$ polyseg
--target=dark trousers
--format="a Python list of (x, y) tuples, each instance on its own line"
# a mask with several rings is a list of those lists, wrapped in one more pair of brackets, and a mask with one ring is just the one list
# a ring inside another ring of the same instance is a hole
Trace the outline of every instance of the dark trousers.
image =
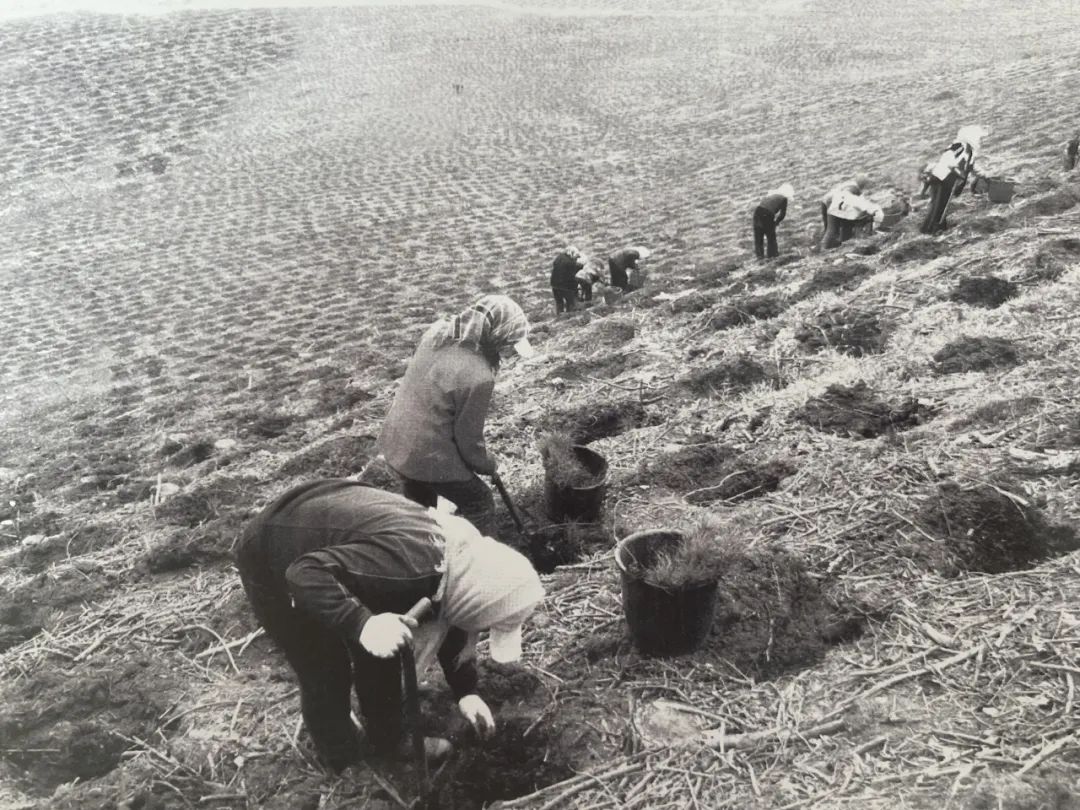
[(575, 311), (576, 305), (576, 296), (577, 292), (576, 288), (557, 288), (553, 287), (552, 289), (556, 307), (556, 313)]
[(402, 699), (400, 658), (379, 659), (364, 650), (356, 639), (344, 640), (293, 607), (284, 580), (270, 576), (258, 539), (254, 537), (242, 540), (237, 555), (237, 565), (244, 589), (256, 617), (268, 635), (281, 649), (299, 680), (302, 718), (320, 756), (329, 767), (339, 772), (359, 758), (360, 751), (357, 731), (351, 719), (351, 692), (356, 691), (367, 740), (376, 752), (382, 754), (393, 752), (402, 740)]
[(1078, 159), (1078, 155), (1080, 155), (1080, 146), (1075, 142), (1070, 142), (1067, 147), (1064, 164), (1066, 170), (1070, 171), (1076, 167)]
[(609, 259), (608, 262), (610, 281), (611, 286), (615, 287), (623, 291), (624, 293), (629, 291), (628, 276), (625, 268), (618, 266), (614, 260)]
[(930, 180), (930, 202), (927, 208), (926, 215), (920, 230), (925, 234), (933, 234), (946, 228), (946, 211), (957, 181), (956, 173), (951, 173), (944, 181), (932, 176)]
[[(776, 226), (773, 212), (759, 205), (754, 211), (753, 220), (753, 226), (755, 253), (758, 258), (770, 257), (770, 258), (778, 256), (778, 250), (776, 234)], [(766, 241), (768, 246), (766, 254), (765, 247)]]
[(451, 501), (457, 506), (458, 514), (471, 522), (482, 534), (490, 535), (494, 508), (494, 499), (490, 489), (478, 476), (473, 475), (471, 479), (463, 481), (427, 482), (402, 477), (402, 495), (425, 507), (435, 507), (439, 495)]
[(828, 249), (834, 248), (851, 239), (858, 233), (863, 232), (869, 225), (872, 233), (872, 217), (864, 217), (857, 220), (847, 220), (830, 214), (827, 219), (827, 226), (823, 241), (823, 248)]
[(588, 302), (592, 300), (592, 282), (578, 281), (578, 291), (580, 300)]

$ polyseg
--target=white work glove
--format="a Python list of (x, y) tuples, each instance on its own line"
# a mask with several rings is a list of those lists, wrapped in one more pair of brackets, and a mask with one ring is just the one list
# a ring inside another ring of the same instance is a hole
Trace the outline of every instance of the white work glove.
[(394, 613), (380, 613), (368, 619), (361, 631), (359, 641), (363, 648), (378, 658), (390, 658), (406, 645), (412, 643), (412, 630), (419, 626), (415, 619)]
[(490, 709), (482, 698), (475, 694), (470, 694), (463, 697), (457, 702), (461, 712), (481, 738), (487, 738), (495, 732), (495, 722)]

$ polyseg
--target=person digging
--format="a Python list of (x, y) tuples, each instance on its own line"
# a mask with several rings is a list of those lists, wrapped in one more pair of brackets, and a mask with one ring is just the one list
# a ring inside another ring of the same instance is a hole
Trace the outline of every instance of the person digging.
[[(403, 721), (402, 673), (399, 652), (412, 643), (418, 678), (438, 659), (461, 713), (482, 738), (495, 732), (493, 713), (477, 692), (476, 647), (480, 631), (488, 630), (492, 659), (505, 664), (521, 656), (521, 627), (543, 598), (544, 591), (534, 567), (520, 553), (478, 532), (466, 519), (421, 506), (401, 496), (342, 479), (323, 479), (293, 487), (264, 509), (246, 528), (238, 545), (237, 566), (248, 601), (267, 635), (280, 647), (299, 680), (302, 717), (322, 762), (338, 774), (361, 757), (360, 739), (350, 716), (352, 690), (357, 694), (367, 745), (373, 755), (406, 759), (414, 750)], [(431, 762), (445, 758), (452, 750), (448, 739), (424, 738), (423, 751)], [(433, 601), (434, 619), (420, 625), (405, 613), (425, 596)]]
[(387, 463), (401, 478), (403, 495), (424, 506), (434, 507), (440, 495), (456, 505), (460, 514), (487, 534), (494, 509), (494, 494), (478, 476), (495, 476), (499, 465), (488, 451), (484, 439), (484, 426), (502, 356), (515, 353), (526, 359), (537, 354), (528, 341), (529, 323), (520, 305), (505, 295), (485, 295), (455, 317), (438, 321), (425, 332), (409, 364), (385, 420), (377, 444)]

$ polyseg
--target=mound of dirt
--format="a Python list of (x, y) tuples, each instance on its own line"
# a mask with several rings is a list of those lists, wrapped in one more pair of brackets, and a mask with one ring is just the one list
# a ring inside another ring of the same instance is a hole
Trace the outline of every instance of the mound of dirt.
[(802, 300), (821, 292), (837, 290), (851, 290), (858, 286), (873, 271), (868, 265), (860, 263), (838, 265), (830, 265), (817, 269), (811, 279), (802, 285), (794, 296), (794, 300)]
[(901, 242), (885, 254), (885, 259), (892, 263), (903, 263), (911, 261), (928, 261), (945, 254), (949, 249), (947, 245), (930, 236), (922, 236)]
[(1030, 200), (1022, 206), (1020, 210), (1021, 214), (1027, 216), (1046, 216), (1059, 214), (1072, 208), (1080, 201), (1080, 191), (1065, 187), (1046, 194), (1036, 199)]
[(949, 300), (983, 308), (992, 309), (1000, 306), (1008, 300), (1019, 294), (1019, 288), (1017, 284), (995, 276), (970, 276), (961, 279), (949, 295)]
[(497, 801), (510, 799), (529, 794), (540, 788), (569, 778), (575, 774), (572, 761), (568, 755), (567, 732), (555, 721), (538, 721), (534, 716), (501, 718), (493, 738), (458, 748), (440, 783), (438, 807), (459, 810), (477, 810)]
[(238, 509), (242, 510), (254, 501), (257, 495), (257, 480), (249, 476), (223, 476), (196, 483), (190, 490), (172, 496), (156, 507), (156, 517), (167, 523), (192, 528), (209, 521), (225, 517)]
[(788, 302), (778, 294), (774, 293), (758, 296), (747, 296), (719, 308), (712, 313), (708, 320), (709, 327), (717, 331), (728, 329), (757, 320), (765, 320), (777, 316), (787, 308)]
[(569, 361), (558, 366), (550, 372), (548, 376), (574, 380), (578, 380), (588, 377), (597, 377), (607, 379), (615, 377), (630, 369), (640, 366), (644, 358), (639, 354), (631, 352), (620, 352), (614, 351), (586, 359)]
[(989, 234), (998, 233), (1007, 229), (1012, 225), (1011, 220), (1005, 216), (995, 215), (988, 215), (981, 217), (974, 217), (964, 222), (964, 228), (971, 232), (982, 234)]
[(942, 539), (943, 546), (924, 549), (923, 553), (935, 569), (945, 573), (967, 570), (997, 573), (1027, 568), (1039, 560), (1071, 551), (1080, 546), (1075, 530), (1068, 526), (1051, 524), (1038, 509), (1027, 504), (1025, 500), (1009, 496), (1006, 492), (1019, 489), (1008, 481), (964, 487), (950, 480), (939, 485), (920, 507), (915, 522), (931, 535)]
[(45, 669), (7, 691), (0, 713), (0, 738), (5, 742), (0, 757), (18, 767), (26, 777), (26, 788), (43, 794), (65, 781), (94, 779), (112, 771), (132, 744), (127, 738), (149, 739), (176, 693), (175, 678), (164, 663), (142, 655), (122, 662), (84, 662), (64, 671)]
[(794, 337), (806, 350), (815, 351), (829, 347), (854, 357), (880, 353), (884, 351), (888, 338), (889, 328), (875, 312), (838, 306), (820, 313), (812, 323), (800, 325), (794, 332)]
[(794, 418), (818, 430), (843, 436), (870, 438), (911, 428), (928, 421), (933, 415), (933, 410), (913, 398), (907, 398), (896, 404), (891, 404), (876, 398), (874, 393), (863, 380), (852, 386), (830, 385), (822, 396), (810, 399), (804, 406), (793, 413)]
[[(710, 650), (744, 673), (769, 678), (789, 669), (811, 665), (818, 662), (830, 644), (855, 638), (861, 633), (861, 622), (850, 621), (810, 575), (801, 559), (782, 550), (768, 550), (739, 556), (730, 561), (719, 581), (713, 630), (707, 643)], [(846, 628), (843, 633), (836, 630), (841, 624)]]
[(485, 701), (494, 709), (499, 709), (506, 705), (517, 704), (530, 698), (541, 686), (541, 680), (530, 671), (517, 664), (501, 664), (489, 658), (483, 658), (478, 660), (479, 680)]
[[(574, 336), (569, 342), (568, 347), (576, 351), (592, 351), (602, 347), (616, 349), (620, 348), (632, 340), (636, 334), (636, 325), (632, 318), (623, 316), (596, 319), (583, 328), (579, 335)], [(558, 342), (562, 345), (561, 338)]]
[(698, 396), (728, 395), (747, 390), (755, 384), (769, 380), (776, 382), (776, 374), (771, 374), (761, 365), (748, 356), (744, 355), (731, 359), (727, 359), (712, 367), (691, 372), (679, 380), (677, 384)]
[(1039, 408), (1043, 402), (1040, 398), (1032, 396), (1025, 396), (1016, 398), (991, 400), (975, 408), (964, 417), (958, 420), (954, 425), (960, 429), (967, 428), (974, 425), (987, 426), (992, 426), (1004, 423), (1018, 421)]
[(554, 572), (558, 566), (572, 564), (598, 551), (611, 548), (613, 541), (611, 534), (602, 524), (572, 523), (558, 524), (532, 530), (526, 548), (521, 550), (529, 557), (537, 571), (542, 574), (548, 574)]
[(232, 559), (236, 540), (243, 530), (248, 514), (247, 510), (239, 510), (221, 518), (205, 523), (195, 528), (176, 531), (154, 545), (141, 555), (138, 561), (139, 566), (152, 574), (171, 572), (197, 565), (203, 566), (219, 561)]
[(0, 595), (0, 652), (35, 636), (58, 619), (62, 612), (95, 601), (103, 595), (113, 583), (113, 578), (102, 573), (99, 566), (82, 563), (76, 563), (49, 574), (42, 573), (8, 593)]
[(646, 461), (627, 479), (626, 484), (660, 487), (684, 494), (689, 503), (706, 504), (722, 501), (733, 503), (761, 496), (777, 489), (781, 481), (795, 471), (795, 467), (786, 459), (755, 460), (727, 445), (704, 444), (685, 447)]
[(696, 313), (702, 312), (717, 304), (721, 299), (723, 294), (716, 290), (693, 292), (688, 295), (684, 295), (669, 302), (667, 307), (673, 314)]
[(1080, 239), (1074, 238), (1064, 238), (1045, 243), (1038, 248), (1034, 255), (1031, 267), (1027, 268), (1023, 275), (1022, 280), (1029, 283), (1046, 283), (1055, 281), (1071, 267), (1076, 264), (1080, 255)]
[(1009, 368), (1021, 362), (1020, 355), (1012, 341), (1002, 338), (975, 336), (964, 336), (943, 347), (932, 356), (932, 369), (940, 375)]
[(17, 565), (31, 572), (40, 572), (57, 560), (86, 554), (113, 545), (123, 534), (123, 529), (115, 524), (102, 523), (85, 525), (70, 532), (66, 532), (49, 537), (37, 544), (22, 546), (16, 559)]
[(541, 426), (544, 430), (568, 435), (575, 444), (586, 444), (604, 438), (615, 436), (636, 428), (658, 424), (660, 417), (650, 413), (638, 400), (625, 400), (598, 404), (586, 404), (573, 409), (555, 411), (543, 419)]
[(323, 441), (297, 453), (284, 463), (279, 470), (279, 475), (283, 477), (303, 476), (308, 478), (331, 477), (346, 477), (358, 472), (371, 460), (375, 453), (375, 437), (368, 435), (359, 436), (345, 435)]
[(166, 439), (159, 451), (161, 456), (168, 459), (169, 464), (178, 467), (184, 468), (196, 465), (209, 458), (213, 455), (215, 450), (214, 441), (207, 437), (198, 437), (174, 436)]

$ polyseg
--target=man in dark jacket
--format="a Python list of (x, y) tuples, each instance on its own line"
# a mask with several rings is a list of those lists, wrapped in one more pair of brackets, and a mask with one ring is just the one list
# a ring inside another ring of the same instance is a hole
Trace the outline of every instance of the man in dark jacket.
[(1067, 142), (1066, 147), (1065, 161), (1064, 165), (1066, 170), (1070, 171), (1076, 167), (1078, 159), (1078, 155), (1080, 155), (1080, 132)]
[[(772, 258), (778, 256), (778, 250), (776, 234), (776, 226), (785, 219), (788, 205), (793, 197), (793, 189), (790, 184), (785, 183), (768, 194), (755, 209), (753, 216), (753, 228), (755, 253), (758, 258)], [(767, 254), (765, 248), (766, 241), (768, 247)]]
[(551, 276), (551, 284), (556, 307), (556, 314), (573, 311), (576, 307), (577, 291), (578, 287), (576, 275), (585, 266), (585, 262), (575, 246), (567, 246), (564, 251), (559, 253), (554, 261)]
[[(368, 742), (377, 754), (405, 756), (410, 749), (403, 737), (400, 650), (416, 638), (417, 675), (435, 655), (462, 713), (482, 735), (495, 730), (491, 711), (475, 693), (478, 678), (474, 660), (476, 632), (490, 628), (493, 658), (507, 661), (520, 654), (520, 627), (544, 594), (530, 563), (513, 550), (479, 534), (464, 519), (437, 514), (401, 496), (342, 479), (324, 479), (295, 486), (263, 510), (246, 529), (237, 548), (237, 568), (258, 622), (281, 648), (299, 680), (302, 716), (322, 760), (337, 772), (356, 761), (360, 752), (357, 732), (350, 718), (352, 688), (357, 694)], [(424, 596), (436, 602), (437, 619), (417, 630), (417, 622), (404, 614)], [(444, 756), (450, 750), (448, 741), (430, 737), (423, 742), (430, 757)]]

